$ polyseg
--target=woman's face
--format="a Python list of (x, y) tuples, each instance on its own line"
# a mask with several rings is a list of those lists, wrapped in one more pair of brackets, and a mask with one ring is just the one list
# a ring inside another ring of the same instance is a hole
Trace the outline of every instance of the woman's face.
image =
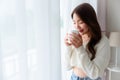
[(83, 35), (89, 33), (89, 30), (87, 24), (82, 21), (79, 16), (75, 13), (73, 15), (73, 22), (75, 29), (77, 29), (79, 31), (80, 35)]

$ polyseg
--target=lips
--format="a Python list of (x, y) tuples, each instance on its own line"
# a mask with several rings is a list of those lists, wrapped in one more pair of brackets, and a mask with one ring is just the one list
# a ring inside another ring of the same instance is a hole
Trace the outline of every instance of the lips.
[(79, 30), (79, 32), (83, 32), (83, 28), (82, 30)]

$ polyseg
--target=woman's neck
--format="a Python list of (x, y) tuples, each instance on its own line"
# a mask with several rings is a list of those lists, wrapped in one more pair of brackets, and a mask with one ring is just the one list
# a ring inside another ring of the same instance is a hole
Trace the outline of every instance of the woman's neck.
[(84, 34), (83, 36), (82, 34), (83, 43), (89, 42), (90, 38), (91, 38), (90, 34)]

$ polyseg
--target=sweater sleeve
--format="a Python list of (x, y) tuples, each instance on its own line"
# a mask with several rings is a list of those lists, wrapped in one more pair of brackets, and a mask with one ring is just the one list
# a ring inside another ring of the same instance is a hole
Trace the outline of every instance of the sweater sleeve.
[(87, 52), (83, 46), (80, 47), (76, 49), (77, 55), (79, 56), (79, 60), (78, 65), (80, 67), (86, 72), (87, 76), (88, 76), (92, 79), (95, 79), (103, 75), (104, 71), (107, 67), (109, 63), (110, 57), (110, 49), (108, 41), (104, 41), (106, 42), (100, 43), (96, 49), (96, 58), (95, 56), (94, 60), (91, 61), (89, 57)]
[(65, 70), (69, 70), (73, 68), (72, 67), (70, 63), (71, 59), (72, 51), (72, 46), (65, 46), (64, 55), (64, 66)]

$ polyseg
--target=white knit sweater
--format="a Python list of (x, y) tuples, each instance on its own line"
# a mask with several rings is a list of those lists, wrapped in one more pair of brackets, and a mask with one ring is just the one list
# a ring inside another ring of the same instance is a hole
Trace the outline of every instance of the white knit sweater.
[(86, 47), (85, 43), (84, 45), (79, 47), (80, 48), (76, 48), (72, 46), (67, 47), (66, 45), (65, 56), (65, 67), (67, 70), (71, 70), (73, 66), (76, 66), (83, 69), (86, 73), (88, 77), (92, 78), (90, 79), (96, 79), (94, 78), (101, 77), (103, 75), (104, 71), (107, 67), (109, 63), (110, 57), (110, 49), (109, 42), (106, 36), (104, 35), (102, 35), (102, 37), (99, 43), (94, 47), (96, 51), (96, 55), (94, 59), (91, 61), (90, 58), (91, 55), (88, 55), (88, 53), (85, 48), (86, 48)]

